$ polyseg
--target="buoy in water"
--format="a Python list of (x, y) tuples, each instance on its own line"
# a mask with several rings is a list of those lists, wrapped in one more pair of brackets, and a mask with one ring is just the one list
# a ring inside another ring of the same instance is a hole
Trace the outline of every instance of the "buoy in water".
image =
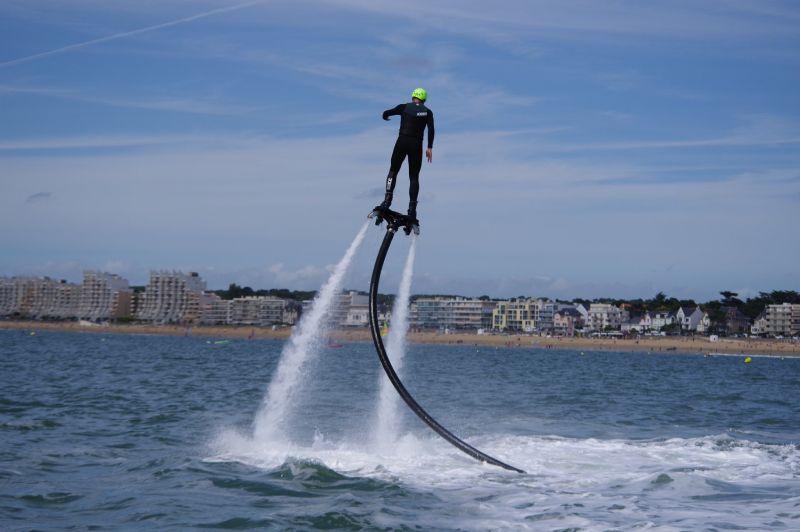
[(35, 336), (36, 334), (35, 330), (34, 332), (33, 330), (31, 333), (30, 331), (30, 336)]
[(748, 356), (744, 359), (744, 363), (748, 364), (752, 362), (752, 358)]

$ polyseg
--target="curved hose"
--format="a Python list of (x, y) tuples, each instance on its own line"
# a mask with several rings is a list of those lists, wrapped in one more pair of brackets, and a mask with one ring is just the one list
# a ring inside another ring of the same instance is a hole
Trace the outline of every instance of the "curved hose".
[(482, 462), (488, 463), (508, 470), (520, 473), (526, 472), (507, 464), (486, 454), (464, 442), (450, 432), (429, 415), (415, 400), (406, 389), (392, 366), (385, 349), (381, 336), (377, 316), (377, 303), (378, 287), (384, 262), (395, 233), (395, 229), (391, 227), (387, 230), (376, 258), (371, 280), (369, 296), (369, 318), (372, 337), (382, 366), (392, 384), (401, 397), (417, 416), (439, 435), (451, 444), (470, 456)]

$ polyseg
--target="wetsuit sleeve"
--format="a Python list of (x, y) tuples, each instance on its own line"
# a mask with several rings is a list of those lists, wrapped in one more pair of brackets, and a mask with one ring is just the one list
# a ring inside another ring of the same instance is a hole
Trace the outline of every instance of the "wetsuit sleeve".
[(429, 109), (427, 121), (428, 137), (428, 148), (432, 148), (435, 134), (434, 121), (433, 113)]
[(387, 110), (383, 112), (382, 117), (385, 120), (389, 120), (389, 117), (402, 114), (404, 106), (404, 104), (399, 104), (394, 108)]

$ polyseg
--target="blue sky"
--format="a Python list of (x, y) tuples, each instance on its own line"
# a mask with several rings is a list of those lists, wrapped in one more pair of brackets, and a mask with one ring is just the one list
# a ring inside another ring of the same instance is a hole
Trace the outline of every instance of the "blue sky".
[[(413, 291), (502, 296), (525, 294), (555, 297), (649, 296), (659, 291), (706, 300), (725, 288), (747, 293), (800, 286), (800, 3), (766, 1), (652, 2), (534, 1), (486, 2), (278, 1), (55, 1), (5, 0), (0, 11), (0, 274), (39, 274), (78, 280), (83, 268), (102, 268), (144, 283), (151, 268), (197, 270), (216, 288), (233, 281), (260, 287), (317, 288), (380, 196), (398, 123), (379, 120), (381, 111), (406, 100), (413, 87), (425, 86), (438, 125), (433, 164), (422, 167), (420, 211), (423, 226)], [(371, 231), (348, 285), (365, 289), (380, 231)], [(404, 207), (408, 175), (403, 167), (395, 202)], [(398, 273), (393, 265), (384, 288), (390, 292)], [(393, 252), (399, 266), (406, 243)]]

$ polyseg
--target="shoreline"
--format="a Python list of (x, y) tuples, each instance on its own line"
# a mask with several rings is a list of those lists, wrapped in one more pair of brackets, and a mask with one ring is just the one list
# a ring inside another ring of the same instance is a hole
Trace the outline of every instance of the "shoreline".
[[(442, 334), (435, 332), (409, 332), (408, 342), (419, 344), (461, 345), (472, 346), (600, 351), (635, 351), (646, 353), (712, 354), (741, 356), (752, 355), (795, 356), (800, 357), (800, 342), (769, 339), (731, 339), (721, 338), (716, 342), (711, 342), (705, 337), (640, 337), (636, 339), (570, 337), (551, 337), (517, 334), (502, 334), (480, 335), (473, 333)], [(293, 330), (289, 327), (280, 328), (241, 326), (198, 326), (118, 324), (87, 326), (74, 322), (15, 321), (0, 321), (0, 330), (25, 330), (88, 333), (161, 335), (166, 336), (189, 336), (236, 339), (260, 339), (287, 340)], [(329, 337), (335, 342), (371, 342), (370, 330), (365, 329), (332, 330)]]

